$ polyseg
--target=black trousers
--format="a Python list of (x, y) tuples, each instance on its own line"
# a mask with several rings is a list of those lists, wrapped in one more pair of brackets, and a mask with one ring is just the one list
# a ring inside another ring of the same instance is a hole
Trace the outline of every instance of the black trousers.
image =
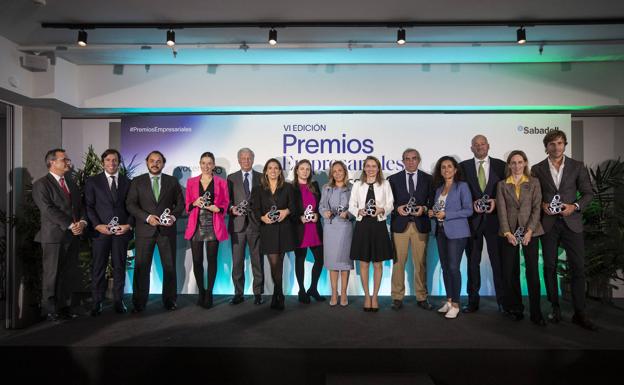
[[(503, 306), (506, 311), (522, 313), (524, 309), (521, 292), (520, 277), (520, 246), (513, 246), (503, 237), (502, 248), (502, 268), (504, 280), (504, 291)], [(536, 317), (541, 315), (540, 302), (540, 290), (539, 269), (538, 265), (539, 257), (539, 237), (533, 237), (528, 245), (523, 247), (523, 251), (525, 263), (525, 273), (529, 297), (530, 309), (530, 314)]]
[(72, 235), (71, 231), (67, 230), (61, 243), (42, 243), (42, 308), (45, 313), (53, 313), (57, 312), (63, 308), (69, 306), (72, 294), (77, 291), (81, 284), (81, 277), (78, 258), (80, 246), (80, 237)]
[(145, 307), (148, 299), (150, 286), (150, 277), (153, 255), (156, 245), (158, 246), (163, 272), (163, 283), (162, 300), (165, 305), (167, 301), (175, 301), (177, 297), (177, 285), (175, 260), (176, 254), (176, 240), (175, 236), (168, 236), (158, 233), (152, 237), (139, 237), (135, 238), (136, 252), (133, 285), (133, 304), (136, 306)]
[[(193, 262), (193, 270), (200, 296), (202, 296), (207, 293), (212, 294), (217, 272), (217, 259), (219, 242), (215, 240), (216, 241), (191, 241), (191, 247)], [(204, 285), (204, 244), (206, 244), (206, 255), (208, 263), (207, 270), (207, 286)]]
[(585, 308), (585, 285), (584, 244), (583, 233), (577, 233), (572, 231), (565, 223), (562, 219), (558, 219), (548, 232), (542, 236), (542, 249), (544, 261), (544, 276), (548, 299), (553, 305), (559, 305), (558, 290), (557, 263), (558, 255), (558, 248), (561, 243), (565, 251), (567, 263), (571, 274), (571, 280), (572, 298), (573, 306), (576, 312), (582, 313)]
[(497, 304), (503, 305), (503, 295), (504, 293), (500, 251), (502, 240), (497, 234), (492, 234), (480, 232), (471, 236), (468, 240), (466, 248), (468, 278), (467, 279), (467, 292), (469, 299), (469, 305), (474, 306), (479, 306), (480, 298), (479, 292), (481, 287), (480, 262), (481, 263), (484, 238), (487, 243), (487, 249), (492, 269), (494, 286), (496, 294)]
[[(313, 292), (317, 291), (317, 286), (323, 267), (324, 262), (323, 247), (321, 244), (320, 246), (309, 247), (314, 257), (314, 262), (312, 270), (310, 290)], [(304, 281), (304, 274), (305, 260), (307, 255), (308, 247), (303, 248), (295, 248), (295, 272), (300, 292), (305, 292)]]
[(113, 279), (113, 298), (115, 302), (121, 301), (124, 291), (126, 271), (127, 250), (130, 238), (126, 235), (118, 236), (113, 236), (101, 235), (92, 241), (92, 251), (93, 255), (92, 266), (92, 293), (94, 302), (102, 302), (107, 288), (106, 272), (109, 256), (111, 260)]

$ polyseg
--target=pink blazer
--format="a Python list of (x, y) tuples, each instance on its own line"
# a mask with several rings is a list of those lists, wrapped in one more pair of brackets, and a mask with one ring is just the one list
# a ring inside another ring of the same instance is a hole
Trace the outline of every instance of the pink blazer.
[[(214, 231), (218, 241), (222, 241), (228, 239), (228, 233), (226, 227), (224, 218), (229, 204), (229, 192), (226, 180), (213, 175), (214, 193), (214, 204), (222, 210), (218, 213), (214, 213), (213, 220)], [(185, 208), (189, 214), (185, 235), (185, 239), (191, 240), (196, 230), (197, 223), (200, 209), (194, 206), (189, 212), (190, 205), (199, 197), (199, 186), (201, 175), (187, 179), (185, 203)]]

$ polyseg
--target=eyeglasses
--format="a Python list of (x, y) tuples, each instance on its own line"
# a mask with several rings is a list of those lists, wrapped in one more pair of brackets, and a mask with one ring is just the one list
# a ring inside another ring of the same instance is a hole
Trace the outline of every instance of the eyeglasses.
[(62, 161), (66, 163), (71, 163), (71, 159), (69, 158), (57, 158), (54, 160), (58, 161)]

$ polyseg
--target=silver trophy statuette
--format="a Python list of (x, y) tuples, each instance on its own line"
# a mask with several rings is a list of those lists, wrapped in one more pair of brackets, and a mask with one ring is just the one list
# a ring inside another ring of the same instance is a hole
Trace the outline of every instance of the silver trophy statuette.
[(166, 208), (161, 215), (159, 219), (161, 224), (167, 226), (172, 225), (175, 220), (176, 220), (175, 216), (171, 215), (171, 210), (168, 208)]
[(270, 210), (267, 214), (267, 216), (272, 222), (276, 222), (279, 218), (280, 214), (275, 205), (271, 206)]
[(411, 197), (406, 205), (405, 209), (404, 209), (407, 214), (415, 214), (418, 210), (415, 197)]
[(489, 200), (491, 198), (486, 194), (484, 194), (481, 198), (477, 200), (476, 205), (477, 209), (480, 211), (484, 212), (488, 211), (491, 207)]
[(559, 194), (555, 194), (549, 206), (549, 211), (553, 214), (560, 214), (563, 210), (563, 202), (561, 202), (561, 198)]
[(204, 209), (208, 209), (213, 203), (212, 195), (211, 195), (210, 191), (206, 191), (200, 198), (200, 208)]
[(513, 234), (514, 238), (515, 237), (517, 244), (522, 244), (522, 243), (524, 240), (525, 231), (524, 227), (518, 227)]
[(330, 219), (330, 223), (332, 223), (334, 217), (340, 216), (340, 215), (346, 211), (347, 211), (347, 208), (343, 205), (339, 205), (335, 208), (330, 208), (331, 215)]
[(315, 215), (312, 205), (308, 205), (305, 210), (303, 215), (306, 222), (312, 221), (314, 219)]
[(374, 199), (370, 199), (366, 204), (365, 211), (366, 215), (369, 216), (374, 216), (376, 211), (376, 203)]
[(247, 215), (247, 214), (249, 210), (249, 203), (247, 200), (243, 200), (237, 205), (236, 205), (234, 210), (236, 214), (243, 216)]
[[(436, 202), (432, 208), (433, 213), (436, 214), (439, 212), (441, 212), (445, 211), (445, 202), (444, 200), (440, 200)], [(438, 219), (439, 222), (442, 222), (443, 220)]]
[(116, 216), (114, 216), (107, 225), (108, 227), (109, 232), (115, 234), (120, 231), (121, 231), (121, 227), (119, 224), (119, 218)]

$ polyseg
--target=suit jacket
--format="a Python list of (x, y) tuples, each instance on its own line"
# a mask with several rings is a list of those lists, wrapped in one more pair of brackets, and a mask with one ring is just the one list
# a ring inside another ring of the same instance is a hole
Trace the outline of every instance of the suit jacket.
[(39, 209), (40, 213), (41, 227), (39, 231), (35, 236), (35, 241), (42, 243), (62, 243), (66, 232), (72, 223), (81, 220), (86, 220), (84, 208), (80, 192), (74, 182), (69, 173), (64, 176), (66, 185), (71, 195), (69, 199), (55, 178), (49, 172), (33, 183), (32, 195), (35, 203)]
[[(545, 159), (532, 167), (531, 172), (540, 182), (542, 194), (542, 201), (547, 203), (551, 202), (555, 194), (560, 194), (562, 203), (572, 204), (576, 203), (580, 206), (580, 211), (576, 211), (569, 216), (563, 218), (568, 227), (574, 232), (579, 233), (583, 231), (582, 215), (581, 212), (591, 201), (593, 197), (593, 192), (588, 172), (583, 163), (575, 160), (566, 156), (563, 172), (559, 189), (557, 189), (551, 175), (549, 165), (548, 159)], [(542, 210), (542, 225), (545, 232), (548, 232), (557, 219), (558, 215), (545, 215)], [(580, 192), (580, 198), (577, 199), (577, 192)]]
[[(304, 214), (305, 208), (303, 205), (302, 194), (297, 182), (296, 179), (293, 183), (294, 201), (295, 210), (291, 217), (295, 229), (297, 246), (301, 244), (304, 236), (305, 224), (301, 222), (300, 217)], [(322, 241), (323, 233), (321, 222), (322, 217), (319, 212), (321, 193), (320, 187), (316, 181), (313, 181), (312, 184), (315, 190), (313, 193), (316, 203), (316, 212), (318, 215), (318, 220), (316, 223), (316, 228), (318, 236)]]
[[(229, 195), (230, 193), (230, 207), (228, 207), (228, 213), (231, 206), (237, 205), (246, 198), (243, 184), (244, 178), (242, 169), (227, 176)], [(228, 229), (230, 233), (239, 233), (248, 229), (253, 232), (259, 232), (259, 224), (255, 216), (250, 213), (245, 216), (238, 216), (229, 214)], [(252, 170), (252, 178), (251, 191), (260, 186), (260, 181), (263, 176), (262, 173)], [(247, 201), (251, 206), (251, 196)]]
[(130, 186), (126, 201), (127, 210), (135, 217), (136, 228), (135, 232), (137, 237), (150, 237), (155, 236), (158, 230), (162, 235), (175, 236), (177, 232), (175, 224), (169, 227), (165, 226), (151, 226), (145, 221), (149, 215), (155, 215), (159, 217), (168, 207), (177, 220), (184, 211), (184, 199), (181, 188), (178, 181), (175, 177), (161, 173), (161, 181), (160, 192), (158, 201), (155, 199), (151, 185), (150, 174), (146, 173), (133, 179)]
[[(394, 199), (394, 208), (391, 219), (391, 231), (400, 233), (404, 232), (406, 227), (410, 220), (410, 216), (401, 216), (396, 209), (400, 206), (407, 204), (410, 198), (406, 181), (406, 171), (404, 170), (393, 175), (388, 178), (392, 191)], [(413, 194), (416, 200), (416, 204), (420, 206), (432, 207), (433, 192), (432, 185), (432, 176), (420, 170), (417, 170), (416, 177), (416, 189)], [(430, 220), (425, 213), (419, 217), (413, 217), (416, 227), (420, 233), (428, 233), (431, 231)]]
[[(496, 199), (496, 187), (498, 182), (505, 179), (506, 169), (506, 163), (502, 160), (490, 157), (490, 162), (489, 173), (485, 190), (482, 192), (479, 186), (477, 169), (474, 158), (468, 159), (460, 163), (464, 177), (470, 188), (473, 201), (479, 199), (486, 193), (492, 199)], [(473, 235), (485, 232), (492, 234), (497, 234), (499, 230), (499, 224), (496, 210), (489, 214), (473, 212), (473, 214), (469, 219), (470, 227)]]
[(533, 231), (533, 236), (541, 236), (544, 232), (540, 220), (541, 204), (542, 198), (539, 180), (533, 177), (529, 177), (529, 182), (521, 184), (520, 189), (520, 198), (516, 198), (515, 185), (502, 180), (498, 182), (496, 203), (500, 228), (499, 235), (503, 236), (507, 231), (513, 234), (518, 227), (524, 227), (525, 231), (529, 229)]
[[(374, 188), (376, 207), (383, 208), (385, 212), (377, 217), (377, 221), (385, 221), (394, 208), (394, 200), (392, 191), (390, 184), (387, 180), (382, 180), (382, 184), (374, 183)], [(348, 209), (351, 214), (356, 217), (356, 221), (361, 221), (363, 217), (359, 215), (359, 210), (366, 208), (366, 198), (368, 191), (368, 184), (358, 180), (353, 184)]]
[[(117, 180), (117, 199), (114, 200), (109, 186), (106, 174), (103, 172), (87, 179), (85, 185), (85, 206), (91, 229), (90, 236), (94, 239), (106, 236), (93, 229), (98, 225), (103, 224), (108, 224), (113, 217), (118, 217), (119, 224), (130, 224), (133, 228), (135, 225), (135, 220), (129, 213), (126, 208), (126, 199), (130, 185), (130, 180), (119, 173)], [(132, 238), (132, 231), (122, 235), (125, 237)]]
[[(213, 224), (215, 235), (218, 241), (222, 241), (228, 239), (228, 233), (225, 224), (225, 215), (229, 205), (229, 195), (227, 181), (217, 176), (213, 176), (214, 195), (213, 204), (222, 210), (217, 213), (213, 213)], [(185, 201), (186, 209), (189, 214), (185, 235), (185, 239), (190, 240), (193, 236), (196, 230), (200, 208), (192, 205), (193, 202), (199, 198), (199, 188), (201, 175), (187, 179), (186, 197)]]
[[(451, 239), (455, 239), (467, 237), (471, 235), (468, 219), (473, 213), (472, 196), (469, 188), (466, 182), (460, 181), (453, 184), (448, 193), (445, 204), (444, 230), (447, 238)], [(444, 186), (441, 186), (436, 189), (435, 196), (435, 201), (438, 201)]]

